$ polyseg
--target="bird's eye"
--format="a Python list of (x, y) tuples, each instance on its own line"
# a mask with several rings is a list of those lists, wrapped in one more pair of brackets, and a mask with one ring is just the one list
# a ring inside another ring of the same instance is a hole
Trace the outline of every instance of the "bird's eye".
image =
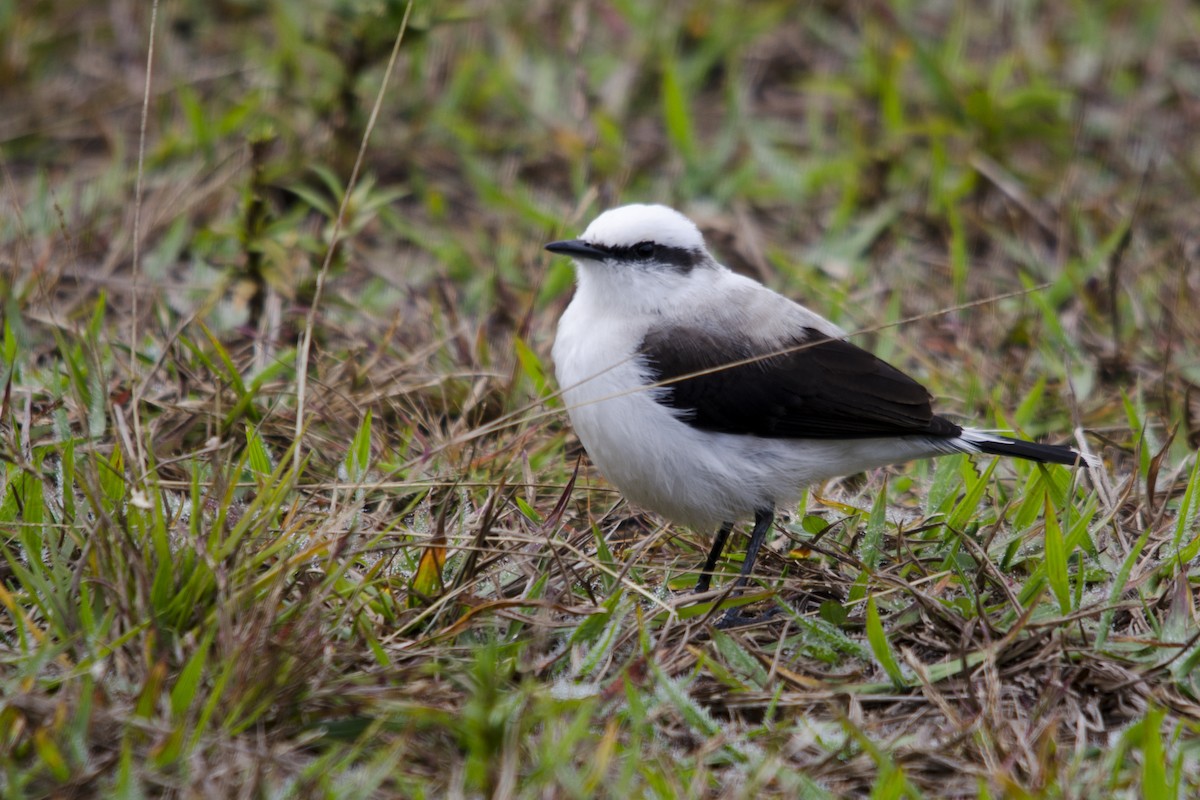
[(643, 242), (635, 245), (634, 250), (637, 256), (641, 258), (650, 258), (655, 254), (656, 248), (653, 242)]

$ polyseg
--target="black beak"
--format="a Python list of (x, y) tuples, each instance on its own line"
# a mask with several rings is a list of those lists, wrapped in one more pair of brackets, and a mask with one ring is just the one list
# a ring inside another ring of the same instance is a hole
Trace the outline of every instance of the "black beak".
[(576, 258), (600, 261), (608, 259), (610, 254), (581, 240), (576, 239), (552, 242), (545, 245), (545, 249), (553, 253), (570, 256)]

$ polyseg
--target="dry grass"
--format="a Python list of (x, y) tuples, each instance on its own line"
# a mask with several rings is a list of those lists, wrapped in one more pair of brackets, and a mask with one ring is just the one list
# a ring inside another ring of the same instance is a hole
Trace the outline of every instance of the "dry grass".
[[(0, 14), (3, 360), (0, 438), (0, 786), (6, 796), (839, 796), (1186, 797), (1200, 790), (1197, 415), (1184, 407), (1200, 378), (1200, 276), (1196, 231), (1200, 20), (1186, 3), (911, 10), (886, 2), (794, 9), (788, 4), (548, 4), (417, 4), (320, 297), (313, 302), (338, 207), (405, 5), (233, 3), (164, 5), (157, 24), (137, 242), (133, 224), (148, 15), (120, 0), (106, 5), (57, 3)], [(555, 398), (547, 352), (572, 276), (539, 249), (612, 203), (639, 198), (689, 210), (725, 261), (816, 307), (929, 384), (943, 410), (1038, 437), (1076, 440), (1105, 458), (1092, 474), (954, 459), (861, 475), (816, 487), (777, 529), (759, 563), (755, 608), (781, 612), (734, 633), (710, 627), (714, 601), (687, 594), (711, 533), (667, 527), (626, 507), (586, 463)], [(312, 334), (298, 439), (296, 350)]]

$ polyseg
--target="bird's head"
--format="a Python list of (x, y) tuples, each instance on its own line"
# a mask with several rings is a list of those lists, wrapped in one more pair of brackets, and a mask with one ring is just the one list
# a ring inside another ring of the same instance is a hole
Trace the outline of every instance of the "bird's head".
[(548, 243), (545, 247), (551, 252), (572, 257), (578, 268), (580, 291), (597, 295), (594, 299), (617, 306), (655, 306), (673, 299), (697, 283), (697, 269), (719, 268), (705, 248), (703, 237), (695, 224), (681, 213), (662, 205), (632, 204), (606, 211), (594, 220), (579, 238)]

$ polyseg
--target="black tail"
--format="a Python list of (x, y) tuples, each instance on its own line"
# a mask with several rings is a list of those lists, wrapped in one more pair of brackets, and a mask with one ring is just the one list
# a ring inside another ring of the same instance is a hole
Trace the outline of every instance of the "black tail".
[(1052, 463), (1070, 466), (1084, 465), (1097, 466), (1100, 462), (1093, 456), (1087, 456), (1068, 446), (1035, 443), (964, 428), (961, 438), (985, 454), (1020, 458), (1042, 463)]

